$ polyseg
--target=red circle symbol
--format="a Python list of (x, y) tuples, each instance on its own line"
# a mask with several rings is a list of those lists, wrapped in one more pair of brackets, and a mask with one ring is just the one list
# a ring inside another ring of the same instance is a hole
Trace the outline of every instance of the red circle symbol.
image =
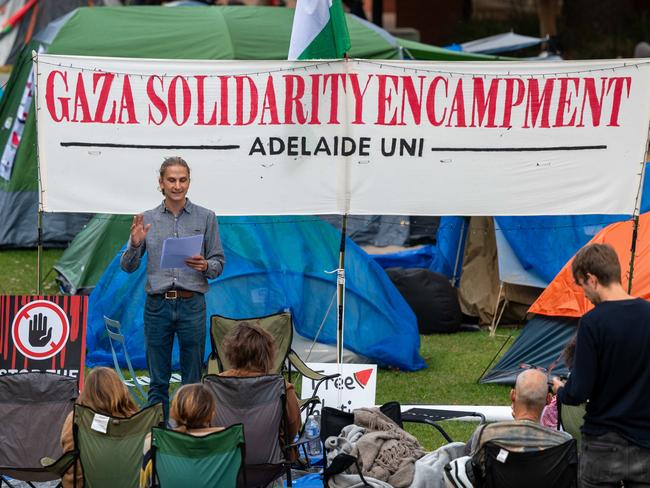
[[(41, 360), (49, 358), (60, 352), (65, 346), (69, 337), (70, 327), (68, 318), (64, 311), (55, 303), (45, 300), (37, 300), (29, 303), (21, 308), (14, 318), (12, 326), (12, 338), (17, 349), (27, 358)], [(43, 342), (44, 337), (48, 337), (47, 341)], [(42, 328), (37, 329), (38, 325)]]

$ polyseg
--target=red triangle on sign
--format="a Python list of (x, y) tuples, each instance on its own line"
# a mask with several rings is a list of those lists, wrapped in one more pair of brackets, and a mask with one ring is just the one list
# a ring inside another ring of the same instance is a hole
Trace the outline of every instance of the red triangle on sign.
[(362, 370), (354, 373), (354, 377), (358, 384), (363, 388), (366, 386), (372, 374), (373, 370), (374, 369), (365, 369), (367, 370)]

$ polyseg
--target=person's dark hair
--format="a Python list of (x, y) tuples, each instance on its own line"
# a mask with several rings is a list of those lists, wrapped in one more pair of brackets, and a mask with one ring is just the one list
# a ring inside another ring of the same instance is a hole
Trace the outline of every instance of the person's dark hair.
[(573, 366), (574, 357), (575, 353), (576, 345), (577, 334), (574, 334), (570, 341), (566, 345), (561, 354), (562, 359), (563, 359), (565, 364), (570, 371)]
[(620, 283), (621, 277), (621, 269), (618, 257), (614, 248), (607, 244), (590, 244), (579, 250), (572, 262), (572, 272), (574, 280), (578, 283), (587, 279), (587, 275), (590, 274), (596, 277), (601, 285), (608, 286), (613, 283)]
[(200, 383), (185, 385), (178, 389), (172, 400), (170, 410), (170, 417), (177, 423), (177, 430), (186, 431), (191, 429), (195, 429), (208, 427), (216, 412), (216, 400), (208, 387)]
[(259, 326), (248, 322), (242, 322), (227, 335), (224, 344), (225, 354), (232, 367), (236, 369), (258, 372), (265, 374), (270, 373), (273, 367), (274, 360), (276, 353), (276, 345), (272, 335)]

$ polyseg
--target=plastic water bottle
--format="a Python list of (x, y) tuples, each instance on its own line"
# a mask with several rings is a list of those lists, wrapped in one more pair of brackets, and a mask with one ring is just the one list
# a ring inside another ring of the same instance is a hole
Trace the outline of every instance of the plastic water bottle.
[(322, 454), (322, 451), (320, 439), (320, 425), (318, 420), (314, 415), (310, 415), (307, 420), (305, 427), (305, 438), (309, 440), (309, 442), (307, 446), (307, 450), (310, 457), (319, 456)]

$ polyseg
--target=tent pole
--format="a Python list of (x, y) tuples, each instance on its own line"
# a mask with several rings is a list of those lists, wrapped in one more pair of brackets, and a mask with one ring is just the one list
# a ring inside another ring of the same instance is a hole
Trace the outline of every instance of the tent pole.
[[(633, 217), (633, 223), (632, 240), (631, 244), (628, 280), (627, 293), (631, 295), (633, 277), (634, 265), (638, 232), (640, 211), (643, 192), (645, 173), (645, 168), (646, 164), (644, 160), (641, 164), (641, 169), (639, 185), (637, 192), (634, 212)], [(646, 148), (648, 143), (646, 142)]]
[(345, 282), (345, 250), (348, 216), (346, 212), (343, 216), (342, 222), (341, 239), (339, 255), (339, 263), (337, 273), (337, 363), (341, 364), (343, 361), (343, 350), (344, 314)]
[(464, 242), (465, 224), (465, 219), (464, 216), (461, 225), (460, 236), (456, 254), (452, 278), (451, 282), (451, 286), (455, 288), (458, 280), (457, 277), (459, 273), (458, 268), (461, 256), (461, 251), (463, 247)]
[(630, 252), (631, 252), (629, 267), (628, 280), (627, 293), (631, 294), (633, 276), (634, 266), (634, 261), (636, 249), (636, 245), (638, 234), (639, 215), (638, 214), (633, 217), (633, 227), (631, 248)]

